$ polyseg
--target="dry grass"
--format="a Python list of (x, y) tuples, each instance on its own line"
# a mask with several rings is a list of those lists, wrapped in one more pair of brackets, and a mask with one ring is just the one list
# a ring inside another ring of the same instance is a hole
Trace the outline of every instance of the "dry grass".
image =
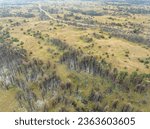
[[(40, 59), (44, 60), (48, 60), (50, 59), (50, 55), (47, 51), (48, 48), (53, 48), (53, 46), (47, 45), (45, 45), (46, 41), (41, 41), (41, 43), (39, 46), (38, 42), (40, 40), (33, 37), (34, 36), (24, 35), (22, 31), (20, 34), (20, 28), (23, 28), (24, 30), (25, 31), (30, 28), (35, 31), (39, 31), (43, 34), (47, 34), (52, 38), (58, 38), (69, 43), (69, 45), (73, 47), (78, 48), (80, 47), (84, 52), (84, 53), (93, 55), (99, 57), (105, 58), (108, 62), (112, 63), (113, 67), (116, 67), (122, 70), (127, 69), (127, 71), (131, 72), (137, 70), (137, 69), (141, 72), (145, 73), (149, 73), (150, 69), (147, 69), (144, 64), (140, 63), (137, 58), (145, 58), (149, 56), (150, 54), (150, 50), (138, 45), (134, 43), (129, 42), (125, 40), (114, 38), (109, 39), (107, 34), (105, 33), (99, 33), (100, 29), (94, 29), (80, 30), (74, 27), (68, 26), (63, 27), (63, 26), (56, 27), (56, 29), (53, 29), (54, 25), (50, 26), (48, 21), (40, 22), (34, 22), (34, 21), (30, 23), (27, 23), (27, 25), (18, 27), (11, 31), (12, 36), (18, 38), (19, 40), (24, 42), (24, 48), (29, 52), (33, 52), (33, 57), (37, 57)], [(84, 48), (89, 45), (91, 44), (89, 43), (90, 44), (83, 42), (80, 38), (80, 36), (84, 35), (88, 35), (92, 37), (93, 32), (94, 33), (98, 33), (105, 36), (107, 38), (105, 39), (97, 39), (93, 38), (94, 47), (90, 48)], [(129, 54), (129, 57), (124, 56), (128, 50)], [(107, 58), (104, 54), (107, 52), (109, 56), (109, 58)], [(40, 49), (41, 45), (44, 48)], [(56, 47), (54, 49), (57, 51)]]
[(23, 109), (19, 109), (18, 106), (19, 106), (17, 101), (16, 101), (15, 97), (17, 90), (15, 88), (8, 90), (8, 91), (0, 89), (0, 111), (3, 112), (8, 112), (19, 111), (23, 111)]

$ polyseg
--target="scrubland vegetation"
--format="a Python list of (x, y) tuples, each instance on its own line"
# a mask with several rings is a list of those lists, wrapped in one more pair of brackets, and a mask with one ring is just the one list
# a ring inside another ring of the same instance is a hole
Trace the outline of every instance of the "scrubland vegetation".
[(50, 1), (12, 5), (0, 6), (0, 111), (51, 111), (69, 112), (73, 111), (84, 112), (94, 111), (95, 112), (116, 111), (121, 112), (144, 111), (150, 111), (150, 25), (150, 8), (149, 4), (138, 6), (133, 2), (121, 3), (117, 1), (113, 3), (106, 1), (108, 2), (87, 1), (75, 0), (70, 2), (58, 1)]

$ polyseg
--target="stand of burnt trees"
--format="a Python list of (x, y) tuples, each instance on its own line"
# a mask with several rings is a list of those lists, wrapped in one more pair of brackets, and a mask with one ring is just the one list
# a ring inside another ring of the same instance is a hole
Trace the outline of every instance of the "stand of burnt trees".
[(108, 63), (103, 59), (99, 61), (97, 61), (96, 57), (80, 54), (81, 53), (75, 50), (71, 50), (73, 51), (68, 51), (64, 53), (60, 60), (61, 63), (65, 63), (70, 69), (75, 70), (81, 71), (81, 70), (94, 75), (98, 75), (106, 79), (111, 80), (111, 81), (114, 85), (118, 85), (121, 89), (124, 89), (128, 91), (130, 90), (130, 87), (134, 87), (135, 91), (141, 93), (145, 91), (150, 85), (147, 80), (149, 79), (149, 75), (147, 74), (138, 74), (137, 72), (133, 72), (133, 73), (129, 75), (128, 72), (124, 71), (119, 71), (115, 68), (113, 68), (112, 69), (111, 64)]

